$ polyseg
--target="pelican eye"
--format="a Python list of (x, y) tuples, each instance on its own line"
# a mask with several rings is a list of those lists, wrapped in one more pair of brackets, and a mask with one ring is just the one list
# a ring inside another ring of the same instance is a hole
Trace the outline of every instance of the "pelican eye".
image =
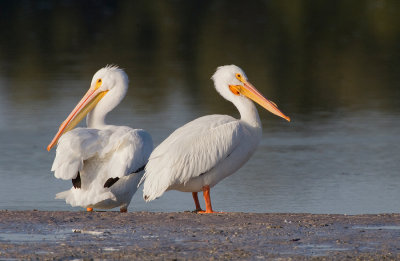
[(94, 88), (98, 89), (101, 85), (102, 83), (102, 79), (98, 79), (96, 83), (96, 87)]
[(242, 81), (242, 75), (240, 73), (236, 73), (236, 75), (235, 75), (238, 80), (241, 81)]

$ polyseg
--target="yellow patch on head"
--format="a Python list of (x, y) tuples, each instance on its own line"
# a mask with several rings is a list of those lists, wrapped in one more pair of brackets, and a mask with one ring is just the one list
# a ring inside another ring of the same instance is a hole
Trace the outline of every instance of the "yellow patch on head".
[(240, 96), (240, 91), (239, 91), (241, 87), (240, 85), (229, 85), (229, 88), (230, 90), (233, 94), (238, 96), (239, 94)]

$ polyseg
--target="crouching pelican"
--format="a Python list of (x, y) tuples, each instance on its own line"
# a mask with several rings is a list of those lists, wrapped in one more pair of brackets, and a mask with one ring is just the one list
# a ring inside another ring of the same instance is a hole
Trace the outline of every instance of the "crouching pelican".
[[(132, 197), (136, 191), (138, 183), (143, 175), (143, 171), (153, 147), (153, 143), (150, 134), (143, 130), (120, 126), (106, 125), (105, 120), (106, 115), (122, 101), (128, 89), (128, 78), (125, 72), (116, 66), (106, 66), (95, 73), (88, 91), (62, 124), (54, 138), (47, 148), (48, 152), (58, 142), (56, 154), (52, 169), (56, 178), (73, 181), (71, 189), (57, 194), (56, 198), (65, 200), (69, 205), (85, 207), (90, 212), (93, 208), (102, 209), (108, 209), (119, 207), (121, 212), (126, 212)], [(86, 115), (87, 128), (79, 128), (73, 129)]]
[[(216, 89), (223, 97), (234, 104), (240, 112), (241, 120), (225, 115), (211, 115), (202, 117), (188, 123), (175, 131), (153, 151), (145, 168), (145, 173), (141, 180), (144, 184), (143, 196), (146, 201), (150, 201), (160, 197), (165, 191), (174, 190), (192, 193), (197, 212), (204, 213), (213, 213), (210, 197), (210, 189), (220, 181), (238, 170), (252, 155), (260, 141), (262, 133), (262, 125), (256, 108), (251, 99), (272, 113), (290, 121), (289, 117), (285, 116), (274, 103), (266, 99), (254, 86), (249, 83), (245, 74), (240, 68), (234, 65), (219, 66), (212, 77)], [(202, 190), (206, 207), (205, 212), (201, 209), (197, 194)]]

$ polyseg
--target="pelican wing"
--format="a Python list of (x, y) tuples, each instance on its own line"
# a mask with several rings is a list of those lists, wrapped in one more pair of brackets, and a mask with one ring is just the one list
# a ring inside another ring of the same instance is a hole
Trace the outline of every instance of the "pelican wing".
[[(61, 137), (58, 143), (56, 155), (52, 168), (54, 172), (55, 177), (66, 180), (76, 178), (77, 174), (84, 169), (84, 173), (91, 175), (103, 176), (103, 178), (116, 177), (121, 177), (139, 169), (145, 165), (152, 149), (152, 141), (150, 135), (146, 132), (142, 130), (136, 130), (126, 127), (119, 127), (114, 126), (102, 130), (83, 128), (77, 128), (68, 132)], [(100, 173), (92, 173), (94, 172), (102, 172)]]
[[(108, 164), (108, 169), (109, 177), (113, 177), (117, 176), (120, 177), (125, 176), (144, 168), (153, 149), (153, 143), (150, 134), (143, 130), (135, 130), (125, 127), (124, 128), (118, 127), (118, 131), (114, 131), (112, 135), (108, 138), (109, 142), (109, 147), (104, 150), (103, 158), (107, 158), (108, 154), (112, 152), (111, 158)], [(129, 131), (123, 129), (129, 129)]]
[(223, 115), (211, 115), (199, 118), (181, 127), (174, 132), (163, 142), (155, 149), (151, 155), (141, 182), (144, 182), (144, 194), (148, 201), (156, 198), (160, 196), (171, 186), (180, 183), (186, 184), (189, 180), (209, 171), (228, 156), (236, 147), (239, 144), (243, 130), (240, 122), (232, 117)]

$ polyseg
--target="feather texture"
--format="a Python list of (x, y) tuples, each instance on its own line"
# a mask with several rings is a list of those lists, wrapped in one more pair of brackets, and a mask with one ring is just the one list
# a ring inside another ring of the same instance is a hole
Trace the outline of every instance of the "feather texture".
[(154, 150), (150, 157), (149, 162), (145, 169), (145, 174), (141, 180), (145, 182), (144, 193), (147, 197), (146, 200), (152, 200), (162, 195), (167, 190), (177, 184), (187, 184), (190, 180), (208, 172), (229, 156), (237, 147), (242, 137), (243, 130), (239, 121), (230, 116), (218, 115), (211, 115), (199, 118), (181, 127), (174, 132)]
[[(57, 198), (64, 198), (67, 202), (73, 206), (79, 206), (86, 207), (92, 205), (98, 205), (97, 208), (102, 208), (100, 202), (108, 198), (117, 201), (121, 201), (116, 198), (114, 194), (120, 193), (116, 186), (120, 181), (131, 180), (132, 184), (128, 189), (132, 191), (128, 193), (134, 195), (137, 185), (144, 172), (130, 174), (145, 165), (152, 150), (152, 140), (150, 135), (145, 131), (122, 126), (108, 126), (104, 129), (77, 128), (63, 135), (59, 141), (55, 158), (52, 169), (54, 171), (55, 177), (67, 180), (75, 178), (79, 170), (82, 183), (81, 189), (77, 189), (73, 187), (68, 191), (57, 194)], [(120, 178), (114, 185), (109, 188), (104, 188), (104, 184), (109, 178)], [(133, 179), (127, 176), (136, 176), (136, 185)]]

